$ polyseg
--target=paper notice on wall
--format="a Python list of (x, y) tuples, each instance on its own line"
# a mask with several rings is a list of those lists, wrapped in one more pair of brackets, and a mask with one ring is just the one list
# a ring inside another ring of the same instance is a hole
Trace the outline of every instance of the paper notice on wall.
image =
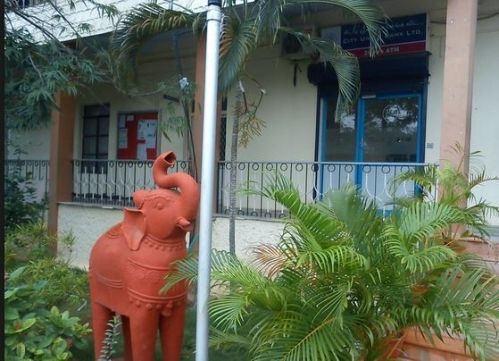
[(144, 120), (140, 120), (138, 123), (137, 138), (139, 140), (145, 140), (146, 132), (146, 124)]
[(151, 135), (148, 134), (146, 137), (146, 147), (150, 149), (155, 149), (156, 147), (156, 138), (155, 134)]
[(124, 128), (126, 127), (125, 120), (126, 119), (124, 115), (120, 115), (119, 118), (119, 128)]
[(157, 120), (140, 120), (138, 124), (138, 133), (137, 140), (146, 140), (146, 148), (156, 148), (156, 134)]
[(127, 128), (122, 128), (124, 129), (119, 129), (118, 138), (118, 149), (124, 149), (128, 148), (128, 132)]
[(134, 121), (134, 116), (133, 114), (131, 115), (127, 115), (126, 120), (127, 121)]
[(137, 144), (137, 160), (147, 160), (146, 144), (144, 143), (141, 143)]

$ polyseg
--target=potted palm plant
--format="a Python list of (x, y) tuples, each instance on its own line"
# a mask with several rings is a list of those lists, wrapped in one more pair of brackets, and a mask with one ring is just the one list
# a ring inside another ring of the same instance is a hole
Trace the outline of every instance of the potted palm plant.
[[(414, 327), (429, 340), (447, 335), (461, 335), (467, 349), (478, 360), (499, 360), (495, 326), (499, 312), (499, 298), (497, 278), (476, 256), (455, 251), (447, 245), (441, 234), (451, 226), (464, 223), (463, 213), (448, 204), (435, 202), (412, 202), (384, 220), (379, 214), (376, 205), (362, 197), (353, 186), (332, 192), (315, 205), (301, 202), (297, 189), (283, 177), (277, 177), (276, 181), (264, 191), (264, 195), (282, 204), (289, 209), (290, 215), (279, 243), (258, 248), (253, 262), (247, 263), (226, 252), (214, 250), (212, 261), (212, 281), (217, 290), (210, 304), (212, 326), (211, 341), (213, 346), (244, 348), (249, 360), (272, 360), (382, 360), (396, 357), (400, 347), (400, 337), (407, 328)], [(195, 281), (197, 274), (196, 258), (192, 258), (177, 262), (178, 272), (167, 275), (166, 289), (181, 280)]]

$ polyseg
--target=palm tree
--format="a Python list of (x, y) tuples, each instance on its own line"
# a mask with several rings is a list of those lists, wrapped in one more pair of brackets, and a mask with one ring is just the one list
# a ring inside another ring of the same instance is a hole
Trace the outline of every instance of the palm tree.
[[(281, 176), (264, 191), (265, 195), (287, 207), (290, 212), (281, 241), (276, 245), (266, 245), (257, 249), (255, 263), (248, 264), (226, 252), (214, 251), (212, 258), (212, 282), (215, 295), (209, 304), (212, 323), (211, 342), (213, 346), (242, 348), (247, 351), (248, 359), (261, 361), (272, 360), (300, 361), (315, 360), (385, 360), (392, 352), (391, 340), (410, 327), (414, 327), (429, 340), (445, 335), (462, 336), (467, 349), (477, 360), (497, 360), (499, 356), (498, 335), (495, 326), (499, 316), (499, 295), (497, 277), (477, 258), (468, 254), (459, 254), (446, 246), (439, 233), (450, 224), (460, 223), (463, 219), (461, 213), (448, 205), (431, 202), (415, 203), (384, 220), (378, 213), (376, 205), (365, 199), (352, 187), (330, 193), (318, 204), (304, 204), (300, 199), (298, 190)], [(178, 262), (178, 273), (168, 275), (166, 289), (181, 280), (196, 281), (198, 263), (194, 257)]]
[[(314, 54), (325, 63), (330, 64), (337, 74), (339, 95), (338, 108), (355, 102), (359, 93), (360, 77), (357, 59), (334, 42), (321, 39), (303, 32), (294, 26), (289, 10), (302, 8), (304, 15), (309, 15), (315, 5), (327, 5), (348, 11), (360, 19), (366, 26), (373, 54), (378, 51), (382, 43), (382, 38), (386, 31), (386, 18), (381, 8), (369, 0), (261, 0), (250, 3), (246, 1), (238, 5), (232, 0), (226, 0), (222, 9), (223, 17), (220, 50), (219, 88), (221, 93), (226, 94), (239, 82), (237, 99), (234, 113), (231, 155), (230, 188), (230, 203), (229, 208), (230, 218), (229, 243), (231, 252), (235, 252), (235, 217), (236, 167), (239, 130), (241, 119), (249, 123), (256, 120), (257, 126), (246, 129), (259, 129), (261, 124), (255, 115), (256, 109), (249, 109), (241, 81), (247, 76), (244, 72), (246, 62), (252, 53), (262, 44), (276, 44), (282, 35), (291, 35), (309, 52)], [(166, 9), (154, 2), (136, 7), (119, 23), (114, 42), (120, 50), (119, 63), (126, 64), (137, 52), (144, 41), (156, 34), (178, 28), (191, 26), (198, 35), (204, 27), (205, 13), (196, 14), (187, 9), (175, 10)]]

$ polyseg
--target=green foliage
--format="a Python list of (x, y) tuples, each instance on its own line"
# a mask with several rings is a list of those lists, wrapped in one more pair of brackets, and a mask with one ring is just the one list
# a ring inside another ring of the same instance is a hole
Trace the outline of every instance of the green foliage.
[[(89, 39), (83, 39), (82, 35), (92, 30), (88, 23), (75, 24), (66, 17), (76, 10), (76, 3), (72, 0), (61, 1), (43, 0), (43, 9), (21, 8), (18, 1), (8, 0), (5, 4), (4, 20), (6, 25), (4, 42), (5, 62), (5, 121), (7, 128), (20, 129), (36, 128), (49, 122), (52, 111), (56, 109), (55, 95), (59, 92), (74, 95), (84, 86), (103, 80), (108, 72), (106, 64), (101, 62), (99, 54), (104, 50)], [(78, 2), (92, 7), (100, 17), (115, 17), (118, 13), (115, 5), (103, 5), (94, 0), (82, 0)], [(61, 37), (74, 40), (67, 42), (59, 41)]]
[(99, 361), (108, 361), (112, 360), (112, 357), (115, 352), (115, 349), (118, 342), (117, 338), (119, 335), (119, 328), (121, 324), (120, 320), (118, 315), (116, 315), (108, 322), (108, 326), (105, 335), (104, 344), (102, 348), (101, 353), (99, 357)]
[[(297, 189), (283, 177), (279, 177), (273, 185), (264, 190), (265, 195), (285, 206), (290, 212), (281, 241), (275, 246), (267, 245), (258, 249), (256, 262), (247, 264), (227, 252), (213, 251), (211, 281), (217, 296), (210, 301), (211, 343), (217, 347), (245, 349), (250, 360), (376, 360), (385, 358), (387, 341), (409, 327), (416, 326), (423, 335), (431, 340), (447, 335), (463, 335), (467, 349), (479, 360), (495, 360), (499, 358), (498, 335), (495, 327), (499, 314), (499, 295), (497, 278), (480, 260), (469, 254), (459, 254), (447, 247), (440, 233), (451, 225), (463, 221), (462, 214), (446, 204), (416, 202), (385, 220), (378, 214), (376, 205), (360, 196), (352, 186), (329, 194), (318, 204), (306, 204), (301, 201)], [(193, 283), (197, 277), (197, 260), (192, 257), (177, 263), (177, 273), (168, 274), (165, 289), (182, 280)]]
[[(9, 229), (6, 235), (5, 246), (5, 263), (6, 269), (10, 269), (26, 263), (44, 258), (49, 258), (53, 257), (50, 252), (51, 248), (55, 247), (58, 240), (56, 236), (49, 235), (48, 230), (46, 225), (42, 223), (29, 223)], [(59, 239), (59, 242), (67, 246), (71, 246), (74, 241), (73, 237), (69, 235)]]
[(44, 210), (46, 209), (46, 201), (37, 201), (36, 191), (29, 177), (22, 176), (18, 170), (4, 177), (4, 185), (5, 189), (4, 198), (4, 219), (6, 230), (8, 231), (18, 226), (30, 223), (34, 223), (38, 222), (42, 219)]
[(11, 269), (20, 265), (27, 263), (28, 261), (48, 257), (50, 256), (50, 249), (55, 245), (57, 241), (56, 237), (50, 236), (47, 229), (46, 225), (39, 223), (30, 223), (28, 224), (22, 225), (10, 230), (6, 235), (5, 246), (5, 266), (7, 270)]
[(89, 293), (88, 276), (86, 272), (72, 267), (64, 261), (51, 258), (37, 259), (29, 261), (24, 272), (14, 283), (20, 285), (24, 284), (33, 285), (43, 278), (47, 286), (42, 289), (38, 290), (38, 295), (50, 305), (56, 305), (60, 307), (69, 308), (76, 310), (86, 306)]
[(83, 58), (81, 54), (54, 40), (41, 44), (37, 43), (26, 29), (22, 28), (5, 33), (5, 96), (8, 101), (5, 102), (6, 125), (8, 128), (21, 129), (35, 128), (47, 123), (55, 106), (55, 94), (59, 91), (71, 95), (76, 95), (81, 86), (94, 83), (103, 79), (104, 74), (93, 61)]
[[(247, 3), (237, 4), (232, 1), (225, 1), (222, 9), (224, 21), (221, 28), (219, 90), (225, 94), (245, 76), (245, 65), (252, 52), (259, 46), (278, 43), (282, 35), (293, 34), (310, 54), (319, 54), (320, 61), (331, 64), (338, 74), (340, 98), (350, 104), (356, 100), (359, 90), (359, 75), (357, 59), (341, 49), (338, 45), (303, 33), (298, 26), (294, 26), (292, 19), (297, 13), (289, 11), (301, 5), (303, 19), (310, 15), (308, 5), (315, 3), (344, 9), (358, 18), (366, 25), (371, 46), (371, 52), (376, 53), (380, 48), (387, 30), (386, 18), (381, 8), (369, 0), (303, 0), (293, 1), (273, 0), (260, 2), (256, 5)], [(129, 59), (130, 56), (135, 57), (142, 45), (156, 34), (175, 29), (192, 27), (198, 35), (206, 23), (206, 13), (197, 14), (188, 9), (169, 10), (153, 2), (139, 5), (121, 19), (116, 31), (113, 42), (121, 59)], [(121, 70), (129, 70), (133, 68), (129, 66)]]
[[(403, 207), (416, 203), (420, 203), (428, 201), (435, 202), (452, 208), (453, 212), (459, 214), (459, 222), (454, 222), (446, 229), (442, 230), (442, 235), (448, 243), (454, 242), (460, 238), (475, 235), (484, 239), (488, 238), (487, 225), (487, 218), (494, 215), (499, 216), (499, 207), (491, 204), (484, 199), (478, 198), (475, 194), (476, 189), (487, 182), (499, 182), (499, 177), (491, 177), (486, 175), (484, 168), (474, 164), (480, 152), (473, 152), (467, 160), (470, 165), (470, 173), (465, 173), (461, 170), (465, 161), (464, 151), (461, 146), (455, 145), (454, 152), (462, 155), (461, 162), (456, 165), (445, 163), (439, 166), (431, 165), (400, 174), (395, 180), (395, 186), (405, 181), (415, 182), (420, 187), (420, 195), (410, 198), (403, 198), (396, 200), (396, 204)], [(463, 226), (457, 228), (457, 223)]]
[(86, 306), (89, 291), (88, 284), (88, 277), (86, 272), (72, 267), (66, 262), (54, 257), (51, 252), (57, 242), (70, 247), (74, 241), (71, 236), (62, 237), (58, 240), (56, 236), (49, 235), (45, 224), (26, 224), (8, 232), (5, 242), (5, 270), (9, 272), (23, 265), (24, 272), (10, 281), (14, 285), (20, 287), (24, 285), (34, 287), (40, 280), (44, 280), (45, 287), (37, 289), (38, 294), (47, 304), (74, 310), (81, 310)]
[(6, 360), (38, 360), (42, 361), (59, 360), (71, 360), (73, 348), (84, 348), (86, 344), (85, 336), (91, 332), (88, 324), (82, 324), (78, 317), (71, 317), (68, 311), (60, 312), (56, 306), (49, 307), (48, 303), (40, 296), (40, 291), (47, 286), (46, 282), (40, 281), (32, 285), (17, 285), (17, 279), (24, 273), (24, 266), (13, 271), (7, 279), (4, 297), (5, 313), (5, 351), (4, 356)]

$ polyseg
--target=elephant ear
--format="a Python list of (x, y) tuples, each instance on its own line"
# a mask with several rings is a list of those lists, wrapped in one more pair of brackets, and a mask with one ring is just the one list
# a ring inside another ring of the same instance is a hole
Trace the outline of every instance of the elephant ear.
[(125, 208), (124, 212), (125, 212), (124, 220), (122, 224), (122, 229), (129, 248), (134, 251), (139, 249), (141, 242), (144, 237), (146, 233), (146, 222), (144, 214), (141, 210), (135, 209)]

